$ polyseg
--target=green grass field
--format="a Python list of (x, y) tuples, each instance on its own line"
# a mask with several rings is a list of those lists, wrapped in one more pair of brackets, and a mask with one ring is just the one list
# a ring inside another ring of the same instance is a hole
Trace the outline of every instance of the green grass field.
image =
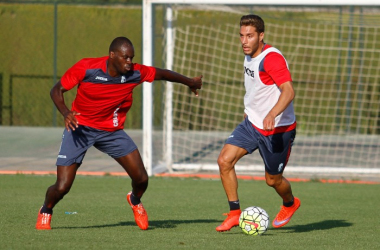
[[(270, 228), (263, 236), (247, 236), (237, 227), (228, 232), (218, 233), (214, 229), (224, 218), (221, 213), (227, 212), (227, 201), (220, 180), (214, 180), (191, 178), (170, 178), (154, 177), (150, 179), (149, 188), (142, 200), (149, 214), (150, 228), (146, 231), (140, 230), (134, 223), (132, 211), (127, 205), (125, 195), (130, 189), (130, 179), (126, 177), (98, 177), (78, 176), (71, 191), (54, 209), (51, 231), (38, 231), (34, 229), (37, 212), (43, 201), (46, 188), (55, 181), (55, 176), (11, 175), (0, 175), (1, 190), (0, 249), (254, 249), (379, 249), (380, 245), (378, 238), (380, 231), (379, 199), (380, 185), (344, 184), (329, 184), (317, 182), (304, 182), (292, 183), (294, 193), (301, 199), (302, 205), (289, 224), (279, 229)], [(239, 191), (242, 208), (254, 205), (264, 208), (272, 219), (278, 211), (281, 202), (277, 194), (262, 181), (253, 181), (239, 180)], [(74, 211), (78, 214), (64, 214)]]

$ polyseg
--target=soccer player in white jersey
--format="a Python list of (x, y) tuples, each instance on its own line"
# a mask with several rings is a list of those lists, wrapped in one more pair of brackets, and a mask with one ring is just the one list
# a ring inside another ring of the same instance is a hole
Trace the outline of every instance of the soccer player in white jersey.
[(244, 99), (244, 121), (239, 124), (228, 138), (218, 157), (218, 162), (221, 179), (229, 203), (230, 211), (227, 218), (215, 229), (220, 232), (227, 231), (239, 224), (239, 217), (241, 212), (237, 189), (238, 185), (235, 169), (235, 165), (244, 155), (249, 154), (258, 149), (265, 165), (265, 177), (267, 185), (274, 188), (283, 201), (280, 211), (271, 224), (276, 228), (281, 227), (288, 223), (296, 210), (300, 207), (300, 200), (293, 196), (290, 182), (282, 175), (289, 158), (292, 146), (296, 133), (296, 121), (292, 102), (295, 96), (290, 72), (286, 60), (279, 50), (269, 45), (264, 43), (264, 21), (258, 15), (246, 15), (241, 17), (240, 24), (240, 40), (245, 57), (244, 62), (244, 81), (246, 92)]

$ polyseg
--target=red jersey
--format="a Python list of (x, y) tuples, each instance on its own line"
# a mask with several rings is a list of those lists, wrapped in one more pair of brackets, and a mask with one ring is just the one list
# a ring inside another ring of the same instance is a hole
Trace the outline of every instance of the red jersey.
[[(259, 68), (259, 76), (262, 82), (267, 85), (275, 84), (278, 86), (288, 81), (292, 81), (291, 75), (286, 62), (285, 58), (281, 54), (273, 52), (269, 52), (261, 62)], [(271, 45), (265, 44), (263, 51), (272, 47)]]
[(134, 63), (131, 70), (127, 73), (118, 77), (111, 77), (107, 72), (107, 61), (109, 56), (97, 58), (86, 58), (81, 60), (74, 65), (62, 76), (61, 81), (62, 86), (68, 91), (78, 84), (76, 96), (72, 104), (71, 110), (81, 113), (76, 118), (79, 124), (102, 130), (111, 131), (119, 130), (124, 128), (124, 123), (126, 118), (126, 114), (132, 106), (133, 99), (132, 95), (133, 89), (144, 81), (153, 82), (156, 72), (154, 67)]

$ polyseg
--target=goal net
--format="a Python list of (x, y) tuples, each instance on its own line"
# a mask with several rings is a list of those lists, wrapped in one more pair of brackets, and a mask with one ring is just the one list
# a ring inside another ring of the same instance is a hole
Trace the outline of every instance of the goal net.
[[(348, 6), (340, 6), (339, 1), (335, 6), (311, 4), (304, 6), (290, 5), (235, 5), (231, 4), (215, 5), (196, 5), (189, 1), (182, 1), (190, 4), (153, 5), (152, 12), (166, 21), (166, 27), (154, 30), (155, 34), (161, 35), (164, 46), (162, 57), (166, 67), (190, 77), (203, 75), (203, 86), (197, 98), (184, 85), (167, 83), (163, 84), (165, 90), (162, 95), (163, 109), (162, 131), (151, 127), (150, 121), (146, 118), (144, 124), (144, 160), (150, 161), (145, 149), (152, 149), (152, 155), (157, 155), (155, 159), (150, 158), (153, 167), (162, 166), (170, 171), (209, 171), (218, 169), (216, 161), (226, 139), (237, 125), (242, 121), (244, 113), (243, 98), (245, 93), (243, 77), (243, 62), (244, 58), (239, 41), (239, 22), (241, 16), (252, 13), (261, 16), (265, 22), (265, 42), (281, 50), (288, 62), (296, 94), (294, 104), (297, 120), (297, 134), (287, 168), (293, 171), (301, 172), (380, 173), (380, 8), (380, 4), (370, 0)], [(236, 168), (236, 172), (246, 172), (263, 171), (263, 163), (258, 151), (239, 160)], [(156, 130), (162, 137), (162, 144), (155, 146), (147, 134)], [(149, 58), (147, 46), (144, 50), (145, 63), (152, 63)], [(150, 93), (144, 84), (144, 98)], [(151, 101), (144, 100), (144, 112)], [(144, 23), (144, 32), (148, 29)]]

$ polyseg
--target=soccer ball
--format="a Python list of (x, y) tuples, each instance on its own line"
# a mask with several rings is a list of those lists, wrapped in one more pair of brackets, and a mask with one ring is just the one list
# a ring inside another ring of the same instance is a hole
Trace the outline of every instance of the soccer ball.
[(239, 225), (242, 230), (245, 234), (252, 235), (260, 235), (266, 232), (268, 228), (269, 224), (269, 216), (265, 210), (261, 208), (256, 206), (252, 206), (247, 208), (243, 210), (239, 218)]

